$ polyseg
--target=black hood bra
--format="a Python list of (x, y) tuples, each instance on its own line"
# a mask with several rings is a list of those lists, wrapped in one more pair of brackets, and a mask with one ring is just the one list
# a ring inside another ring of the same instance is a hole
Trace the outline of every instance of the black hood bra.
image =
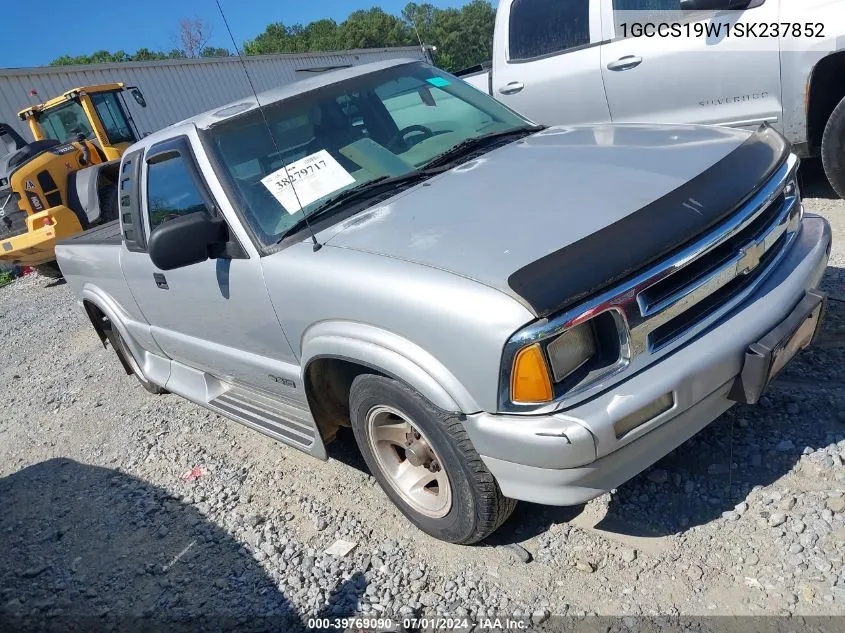
[(508, 284), (541, 318), (560, 311), (611, 285), (631, 276), (639, 270), (674, 252), (730, 216), (756, 193), (788, 158), (789, 146), (785, 139), (773, 129), (764, 125), (731, 153), (685, 184), (641, 209), (582, 239), (547, 255), (521, 268), (509, 276)]

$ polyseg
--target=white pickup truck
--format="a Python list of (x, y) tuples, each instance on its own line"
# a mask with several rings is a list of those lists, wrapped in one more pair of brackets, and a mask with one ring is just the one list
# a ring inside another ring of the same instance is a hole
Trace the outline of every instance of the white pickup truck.
[[(467, 69), (474, 74), (458, 73), (463, 79), (537, 122), (550, 125), (607, 122), (695, 123), (755, 128), (766, 121), (784, 134), (800, 157), (821, 156), (827, 176), (837, 193), (845, 198), (845, 0), (500, 0), (495, 27), (494, 54), (490, 69)], [(800, 28), (801, 36), (797, 43), (791, 34)], [(731, 33), (722, 28), (716, 36), (718, 25), (730, 25)]]

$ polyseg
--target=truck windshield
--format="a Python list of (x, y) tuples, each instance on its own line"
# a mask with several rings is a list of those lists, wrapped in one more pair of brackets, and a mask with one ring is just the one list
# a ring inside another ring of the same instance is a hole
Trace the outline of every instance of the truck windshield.
[(411, 173), (470, 139), (530, 127), (528, 121), (486, 95), (450, 75), (423, 64), (408, 64), (341, 82), (263, 107), (263, 113), (254, 111), (213, 126), (208, 133), (214, 153), (255, 234), (266, 245), (275, 244), (283, 234), (326, 201), (353, 187), (360, 187), (372, 181)]
[(64, 104), (50, 109), (40, 115), (38, 121), (43, 130), (46, 137), (64, 143), (74, 140), (77, 135), (81, 134), (90, 139), (95, 137), (81, 104), (75, 99)]

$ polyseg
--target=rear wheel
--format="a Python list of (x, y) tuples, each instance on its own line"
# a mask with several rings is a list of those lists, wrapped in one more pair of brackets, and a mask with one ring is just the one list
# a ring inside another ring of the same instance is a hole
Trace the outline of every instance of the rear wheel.
[(829, 119), (825, 129), (822, 141), (821, 154), (822, 161), (828, 180), (835, 191), (840, 197), (845, 198), (845, 99), (843, 99), (834, 110)]
[(33, 267), (42, 276), (52, 279), (59, 279), (63, 278), (63, 274), (60, 269), (56, 261), (48, 262)]
[(124, 364), (138, 380), (146, 391), (156, 395), (167, 393), (165, 389), (149, 381), (144, 375), (133, 355), (122, 337), (117, 330), (113, 328), (107, 332), (107, 337), (115, 352), (120, 358)]
[(517, 502), (503, 496), (497, 484), (474, 448), (458, 416), (438, 409), (402, 383), (382, 376), (365, 374), (354, 379), (350, 393), (350, 414), (356, 441), (370, 470), (390, 499), (408, 519), (423, 531), (438, 539), (454, 543), (470, 544), (480, 541), (496, 530), (513, 512)]

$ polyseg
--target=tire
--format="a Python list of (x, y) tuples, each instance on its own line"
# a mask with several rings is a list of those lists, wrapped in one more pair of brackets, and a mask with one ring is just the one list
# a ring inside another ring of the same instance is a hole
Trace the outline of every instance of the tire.
[(827, 178), (835, 191), (841, 198), (845, 198), (845, 97), (833, 111), (827, 123), (823, 136), (821, 150), (821, 158)]
[(62, 279), (63, 275), (56, 261), (54, 261), (32, 267), (41, 275), (51, 279)]
[[(478, 455), (457, 415), (439, 410), (406, 385), (383, 376), (364, 374), (354, 378), (350, 393), (350, 417), (357, 444), (371, 472), (389, 498), (408, 519), (422, 531), (440, 540), (458, 544), (472, 544), (486, 538), (504, 523), (516, 507), (516, 501), (503, 496), (495, 480)], [(437, 479), (424, 486), (405, 486), (407, 482), (415, 478)], [(407, 440), (402, 445), (405, 429), (417, 432), (409, 448)], [(424, 454), (428, 464), (413, 465)]]
[(112, 327), (106, 334), (107, 338), (124, 366), (135, 376), (145, 390), (152, 394), (157, 395), (168, 393), (165, 389), (149, 381), (143, 374), (138, 364), (124, 340), (117, 330)]

